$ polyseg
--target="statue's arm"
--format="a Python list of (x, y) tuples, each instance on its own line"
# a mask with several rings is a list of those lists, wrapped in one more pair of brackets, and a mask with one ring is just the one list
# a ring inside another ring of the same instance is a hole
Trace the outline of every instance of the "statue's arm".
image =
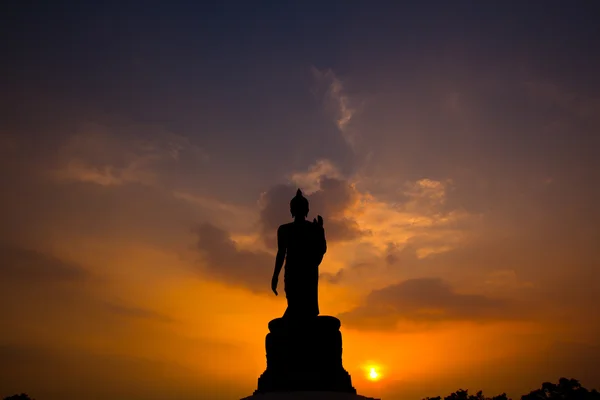
[(275, 266), (273, 276), (276, 279), (279, 275), (284, 263), (286, 252), (286, 248), (285, 231), (283, 226), (279, 226), (277, 233), (277, 235), (278, 253), (277, 251)]

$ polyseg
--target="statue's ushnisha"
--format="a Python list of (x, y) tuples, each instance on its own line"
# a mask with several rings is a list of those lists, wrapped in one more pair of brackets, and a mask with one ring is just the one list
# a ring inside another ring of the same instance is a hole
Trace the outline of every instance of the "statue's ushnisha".
[(290, 210), (294, 221), (280, 226), (277, 232), (278, 249), (271, 287), (273, 291), (277, 296), (277, 285), (279, 275), (285, 260), (285, 271), (284, 275), (285, 291), (288, 304), (284, 317), (294, 319), (315, 317), (319, 315), (318, 296), (318, 288), (319, 266), (327, 249), (322, 217), (320, 216), (312, 222), (306, 220), (309, 210), (308, 200), (303, 196), (299, 188), (296, 195), (290, 202)]

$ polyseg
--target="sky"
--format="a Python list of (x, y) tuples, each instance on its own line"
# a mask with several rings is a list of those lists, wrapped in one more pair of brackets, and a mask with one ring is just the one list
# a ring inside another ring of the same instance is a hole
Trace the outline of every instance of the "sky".
[[(250, 1), (45, 2), (6, 0), (0, 4), (0, 250), (0, 397), (24, 391), (39, 400), (99, 399), (234, 399), (251, 395), (265, 366), (264, 338), (268, 321), (284, 314), (286, 297), (270, 292), (277, 226), (290, 221), (289, 201), (300, 187), (310, 201), (310, 218), (320, 214), (324, 219), (329, 249), (321, 265), (320, 313), (341, 318), (344, 347), (343, 362), (360, 394), (392, 400), (444, 395), (460, 388), (518, 397), (562, 376), (579, 379), (586, 388), (600, 388), (600, 247), (600, 158), (600, 25), (600, 6), (594, 1), (497, 2), (453, 1), (388, 2), (336, 1)], [(382, 375), (376, 383), (366, 378), (372, 366)]]

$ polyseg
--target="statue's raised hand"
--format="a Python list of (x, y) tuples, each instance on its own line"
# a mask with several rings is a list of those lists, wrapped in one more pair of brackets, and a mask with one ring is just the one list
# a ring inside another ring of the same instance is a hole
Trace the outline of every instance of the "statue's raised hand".
[(313, 222), (314, 224), (318, 224), (321, 227), (323, 227), (323, 218), (319, 215), (318, 214), (317, 218), (313, 218)]

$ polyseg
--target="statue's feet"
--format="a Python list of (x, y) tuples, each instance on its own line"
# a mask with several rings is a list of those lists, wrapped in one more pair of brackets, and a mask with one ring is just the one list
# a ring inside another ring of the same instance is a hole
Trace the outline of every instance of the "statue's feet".
[(286, 316), (272, 320), (268, 324), (270, 332), (279, 332), (288, 328), (312, 328), (327, 331), (336, 331), (340, 329), (341, 325), (340, 320), (332, 316), (318, 315), (320, 316), (306, 317), (305, 318)]

